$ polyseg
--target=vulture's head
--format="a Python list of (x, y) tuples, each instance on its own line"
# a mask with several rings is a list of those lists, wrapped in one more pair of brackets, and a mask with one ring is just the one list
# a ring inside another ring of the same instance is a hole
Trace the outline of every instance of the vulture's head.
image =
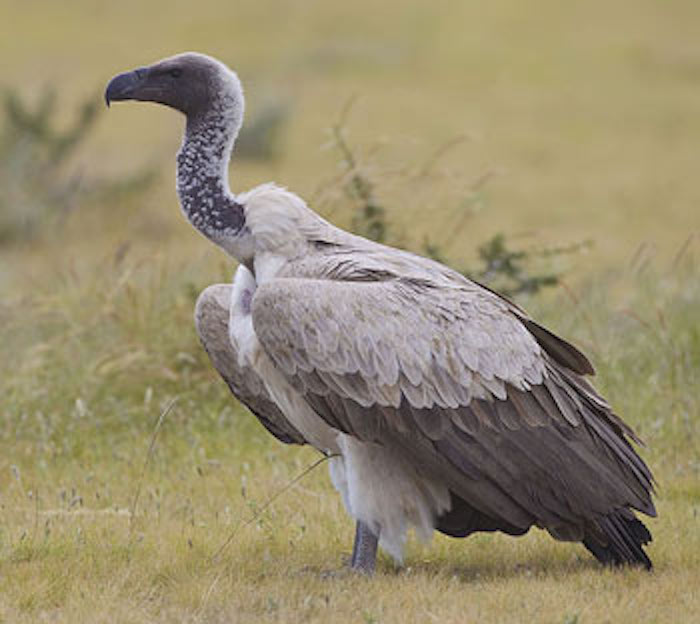
[(222, 109), (235, 108), (242, 112), (243, 104), (242, 90), (237, 75), (217, 59), (198, 53), (190, 52), (167, 58), (150, 65), (117, 75), (109, 83), (105, 92), (105, 100), (108, 106), (114, 101), (132, 100), (156, 102), (173, 108), (192, 118), (199, 116), (212, 108)]

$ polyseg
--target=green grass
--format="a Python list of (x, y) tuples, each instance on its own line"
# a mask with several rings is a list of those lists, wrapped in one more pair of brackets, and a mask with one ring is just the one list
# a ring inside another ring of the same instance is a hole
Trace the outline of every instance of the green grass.
[[(70, 165), (94, 178), (128, 176), (142, 165), (162, 172), (160, 182), (143, 197), (79, 204), (60, 230), (48, 225), (33, 241), (0, 247), (0, 622), (344, 621), (353, 622), (693, 622), (700, 609), (700, 342), (699, 189), (696, 179), (700, 96), (695, 32), (700, 6), (688, 1), (537, 3), (536, 9), (510, 0), (487, 3), (344, 3), (199, 2), (196, 15), (187, 3), (91, 3), (81, 0), (66, 5), (9, 3), (0, 10), (0, 55), (8, 60), (1, 79), (32, 97), (47, 83), (57, 84), (67, 113), (115, 73), (185, 48), (217, 53), (240, 70), (252, 108), (269, 94), (292, 102), (292, 113), (277, 161), (235, 164), (231, 180), (241, 189), (271, 178), (291, 187), (342, 226), (352, 222), (334, 152), (321, 149), (349, 96), (359, 95), (347, 122), (349, 140), (403, 244), (415, 247), (450, 236), (458, 218), (465, 226), (444, 251), (457, 265), (472, 259), (478, 245), (498, 230), (533, 248), (593, 240), (590, 251), (551, 261), (565, 274), (562, 288), (522, 302), (548, 326), (581, 345), (596, 363), (597, 385), (648, 443), (642, 452), (657, 475), (659, 519), (652, 520), (654, 573), (603, 570), (579, 546), (559, 543), (534, 530), (522, 540), (484, 534), (460, 541), (437, 536), (429, 546), (410, 541), (404, 570), (383, 556), (372, 582), (343, 573), (354, 530), (321, 465), (293, 486), (289, 483), (318, 458), (314, 451), (280, 446), (229, 396), (196, 341), (191, 315), (196, 296), (207, 284), (230, 279), (234, 265), (184, 225), (176, 207), (172, 167), (182, 122), (172, 113), (149, 106), (114, 106)], [(460, 135), (471, 137), (435, 160), (436, 151)]]
[[(396, 570), (385, 556), (372, 582), (345, 574), (342, 567), (351, 547), (352, 527), (321, 466), (266, 506), (267, 499), (285, 490), (290, 481), (317, 458), (311, 450), (283, 448), (231, 400), (200, 352), (190, 322), (192, 273), (216, 274), (210, 263), (164, 265), (165, 259), (137, 270), (129, 261), (110, 270), (101, 265), (98, 277), (53, 275), (46, 292), (5, 307), (3, 344), (25, 356), (19, 361), (7, 358), (2, 372), (4, 431), (1, 442), (0, 577), (3, 581), (0, 615), (7, 621), (287, 621), (465, 621), (690, 621), (700, 602), (694, 589), (700, 575), (698, 401), (700, 285), (696, 266), (687, 257), (673, 272), (621, 272), (532, 303), (545, 320), (588, 347), (599, 368), (599, 385), (649, 443), (644, 452), (659, 479), (659, 518), (648, 522), (656, 538), (649, 551), (657, 566), (654, 572), (602, 570), (580, 546), (557, 543), (536, 530), (521, 540), (487, 534), (462, 541), (437, 537), (428, 547), (411, 541), (404, 570)], [(156, 421), (174, 397), (178, 399), (156, 431)]]

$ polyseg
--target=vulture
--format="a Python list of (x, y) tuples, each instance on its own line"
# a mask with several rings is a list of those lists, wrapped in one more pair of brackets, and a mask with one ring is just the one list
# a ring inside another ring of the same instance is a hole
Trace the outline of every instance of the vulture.
[(177, 191), (184, 216), (203, 235), (239, 262), (232, 284), (209, 285), (199, 296), (195, 312), (196, 330), (212, 362), (233, 393), (277, 439), (288, 444), (309, 444), (330, 458), (330, 477), (356, 527), (350, 567), (366, 575), (374, 572), (379, 545), (400, 564), (408, 530), (427, 540), (435, 530), (454, 538), (482, 531), (524, 535), (534, 524), (558, 540), (580, 542), (603, 564), (653, 566), (643, 547), (652, 537), (634, 511), (655, 517), (653, 474), (631, 444), (640, 440), (586, 379), (595, 372), (589, 360), (575, 347), (543, 327), (513, 302), (438, 262), (348, 233), (324, 220), (296, 194), (269, 182), (243, 193), (232, 193), (228, 180), (228, 163), (243, 119), (244, 97), (238, 76), (220, 61), (191, 51), (115, 76), (106, 87), (105, 102), (129, 100), (157, 102), (185, 114), (184, 140), (177, 155)]

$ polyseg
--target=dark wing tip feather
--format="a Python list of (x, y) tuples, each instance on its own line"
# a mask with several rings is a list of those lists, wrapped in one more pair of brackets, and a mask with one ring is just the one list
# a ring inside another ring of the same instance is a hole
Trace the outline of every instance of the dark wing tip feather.
[(607, 543), (602, 543), (599, 538), (591, 534), (587, 535), (583, 541), (584, 546), (603, 564), (616, 566), (631, 565), (642, 566), (649, 570), (653, 567), (652, 561), (644, 551), (643, 546), (651, 542), (653, 537), (645, 525), (628, 510), (621, 510), (610, 514), (596, 522), (597, 530), (602, 533)]
[(435, 528), (440, 532), (448, 536), (460, 538), (466, 537), (474, 532), (481, 531), (485, 532), (500, 531), (513, 536), (519, 536), (528, 532), (529, 526), (522, 527), (516, 526), (502, 519), (493, 518), (469, 505), (465, 500), (450, 491), (451, 503), (450, 510), (437, 518)]
[(522, 323), (534, 337), (547, 354), (560, 364), (581, 375), (595, 375), (595, 370), (592, 364), (584, 354), (571, 344), (557, 336), (539, 324), (528, 318), (519, 317)]

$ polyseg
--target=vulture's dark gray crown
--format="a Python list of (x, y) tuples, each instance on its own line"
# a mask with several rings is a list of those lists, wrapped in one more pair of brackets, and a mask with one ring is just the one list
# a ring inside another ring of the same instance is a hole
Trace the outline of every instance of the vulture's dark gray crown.
[(168, 58), (151, 65), (120, 74), (111, 80), (105, 92), (105, 99), (108, 106), (114, 101), (134, 100), (155, 102), (171, 107), (192, 118), (206, 114), (213, 105), (226, 104), (227, 99), (235, 98), (240, 92), (240, 85), (234, 74), (218, 61), (205, 55), (190, 52)]
[(216, 59), (198, 53), (188, 52), (115, 76), (108, 84), (104, 95), (107, 105), (114, 101), (136, 100), (159, 103), (184, 113), (187, 118), (185, 137), (177, 158), (177, 187), (183, 212), (194, 227), (212, 241), (224, 247), (243, 230), (245, 223), (243, 207), (236, 201), (228, 186), (228, 164), (233, 144), (242, 123), (244, 104), (242, 89), (236, 74)]

